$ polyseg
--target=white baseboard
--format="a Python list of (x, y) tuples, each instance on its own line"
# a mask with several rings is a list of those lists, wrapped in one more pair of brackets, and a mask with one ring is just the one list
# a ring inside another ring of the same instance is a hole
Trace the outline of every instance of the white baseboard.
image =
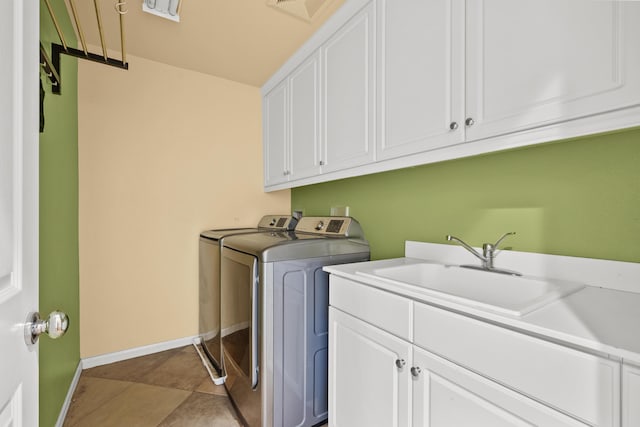
[(80, 378), (82, 372), (83, 366), (83, 362), (79, 360), (77, 368), (73, 377), (66, 396), (59, 414), (55, 427), (62, 427), (64, 423), (65, 419), (71, 403), (72, 399), (74, 393)]
[(82, 369), (87, 369), (103, 365), (121, 361), (133, 358), (147, 355), (159, 352), (189, 345), (192, 345), (194, 339), (198, 338), (198, 336), (190, 336), (173, 340), (120, 351), (86, 358), (82, 359)]
[(240, 330), (244, 329), (249, 328), (250, 324), (250, 322), (246, 321), (230, 326), (227, 328), (222, 329), (221, 334), (222, 338), (233, 333)]

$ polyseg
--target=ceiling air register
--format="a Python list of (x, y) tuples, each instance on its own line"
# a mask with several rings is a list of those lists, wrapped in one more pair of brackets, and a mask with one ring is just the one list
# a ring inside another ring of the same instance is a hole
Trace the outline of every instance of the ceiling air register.
[(142, 7), (143, 11), (149, 13), (177, 22), (179, 22), (179, 16), (181, 4), (182, 2), (179, 0), (144, 0)]

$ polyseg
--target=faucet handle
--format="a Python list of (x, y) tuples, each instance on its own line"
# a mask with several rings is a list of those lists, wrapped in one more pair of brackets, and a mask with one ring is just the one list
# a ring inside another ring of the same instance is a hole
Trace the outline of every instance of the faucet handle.
[(493, 244), (493, 248), (496, 249), (497, 249), (500, 243), (507, 237), (511, 235), (515, 235), (517, 233), (515, 232), (508, 232), (504, 234)]

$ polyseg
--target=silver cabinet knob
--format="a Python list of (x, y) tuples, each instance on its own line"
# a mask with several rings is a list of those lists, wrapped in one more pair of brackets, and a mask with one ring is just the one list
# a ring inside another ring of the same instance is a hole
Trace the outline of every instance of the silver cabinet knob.
[(403, 359), (397, 359), (395, 362), (397, 368), (402, 368), (406, 365), (406, 361)]
[(410, 369), (412, 377), (418, 377), (421, 372), (421, 368), (419, 367), (413, 367)]
[(475, 120), (474, 122), (473, 118), (470, 117), (465, 120), (466, 127), (467, 126), (471, 126), (475, 124)]
[(451, 130), (455, 130), (458, 129), (459, 126), (457, 122), (451, 122), (449, 126), (449, 127)]
[(323, 166), (325, 164), (324, 161), (320, 160), (319, 163), (320, 166)]
[(46, 333), (51, 339), (57, 339), (65, 334), (69, 325), (69, 318), (64, 312), (56, 310), (50, 313), (46, 320), (40, 318), (40, 314), (38, 312), (30, 313), (25, 324), (25, 339), (29, 345), (29, 343), (33, 344), (37, 343), (39, 337), (42, 333)]

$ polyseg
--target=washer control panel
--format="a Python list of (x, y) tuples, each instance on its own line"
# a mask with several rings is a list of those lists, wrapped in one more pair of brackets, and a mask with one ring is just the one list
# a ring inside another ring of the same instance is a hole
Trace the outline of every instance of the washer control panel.
[(330, 217), (302, 217), (296, 227), (296, 232), (305, 232), (330, 236), (330, 235), (346, 237), (362, 237), (362, 232), (358, 223), (356, 220), (350, 217)]

